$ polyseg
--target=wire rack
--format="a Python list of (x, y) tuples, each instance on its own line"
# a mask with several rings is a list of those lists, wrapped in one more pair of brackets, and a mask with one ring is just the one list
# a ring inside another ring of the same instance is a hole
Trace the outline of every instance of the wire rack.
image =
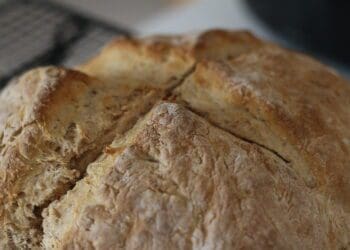
[(129, 35), (129, 32), (122, 28), (112, 26), (100, 21), (78, 13), (66, 8), (48, 1), (34, 0), (0, 0), (0, 88), (3, 87), (10, 78), (29, 68), (37, 66), (53, 64), (55, 65), (72, 66), (81, 63), (96, 53), (106, 42), (119, 35)]

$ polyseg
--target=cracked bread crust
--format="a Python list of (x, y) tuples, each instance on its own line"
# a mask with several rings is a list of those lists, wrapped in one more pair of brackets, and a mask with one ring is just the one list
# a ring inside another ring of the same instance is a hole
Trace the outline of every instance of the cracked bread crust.
[[(327, 209), (322, 209), (326, 205), (314, 192), (310, 192), (303, 181), (288, 164), (270, 152), (253, 144), (245, 142), (226, 132), (211, 125), (206, 121), (177, 104), (164, 103), (156, 106), (147, 117), (121, 140), (116, 141), (109, 147), (115, 150), (107, 152), (88, 167), (88, 176), (81, 181), (63, 199), (53, 202), (46, 210), (44, 216), (44, 247), (54, 249), (248, 249), (337, 249), (344, 233), (339, 229), (350, 230), (344, 221), (345, 213), (329, 204)], [(334, 239), (328, 238), (331, 233), (335, 235)]]
[(350, 84), (341, 78), (334, 72), (325, 66), (306, 56), (274, 46), (266, 46), (244, 54), (234, 59), (223, 62), (204, 61), (198, 64), (195, 71), (175, 92), (178, 96), (188, 107), (197, 112), (205, 114), (208, 119), (218, 125), (244, 138), (264, 146), (280, 154), (303, 178), (309, 188), (319, 190), (325, 195), (324, 199), (329, 199), (343, 207), (346, 211), (350, 213), (350, 167), (349, 163), (350, 147)]
[(123, 77), (132, 78), (134, 82), (141, 82), (148, 85), (156, 86), (163, 89), (174, 86), (174, 79), (169, 79), (169, 74), (174, 76), (181, 75), (195, 65), (198, 60), (206, 59), (215, 60), (223, 60), (229, 58), (234, 58), (240, 55), (262, 46), (267, 45), (247, 31), (240, 31), (230, 32), (222, 30), (212, 30), (206, 32), (184, 36), (155, 36), (143, 39), (129, 38), (119, 38), (112, 42), (103, 49), (100, 54), (85, 64), (78, 67), (79, 70), (90, 75), (96, 76), (100, 79), (110, 81), (124, 80)]
[[(104, 145), (108, 144), (112, 141), (111, 136), (115, 137), (127, 130), (143, 113), (148, 111), (159, 97), (159, 91), (145, 86), (132, 89), (127, 86), (103, 83), (80, 72), (50, 67), (36, 69), (26, 74), (11, 85), (4, 91), (2, 97), (14, 102), (2, 123), (3, 128), (2, 144), (0, 159), (1, 164), (0, 173), (1, 181), (0, 186), (3, 191), (1, 195), (1, 221), (3, 225), (1, 229), (1, 241), (2, 245), (17, 247), (39, 246), (41, 241), (41, 212), (43, 208), (66, 192), (84, 172), (86, 165), (99, 155)], [(14, 94), (18, 95), (18, 99), (8, 99)]]
[(191, 44), (178, 42), (179, 38), (156, 38), (140, 40), (132, 39), (122, 39), (111, 44), (97, 57), (89, 63), (81, 67), (82, 72), (52, 67), (35, 69), (14, 80), (1, 94), (0, 121), (1, 135), (0, 186), (4, 191), (0, 197), (0, 221), (3, 226), (0, 229), (0, 248), (40, 248), (42, 236), (42, 210), (51, 202), (57, 199), (73, 186), (76, 181), (83, 177), (86, 166), (100, 154), (103, 148), (133, 126), (138, 118), (148, 111), (156, 101), (166, 97), (168, 90), (177, 85), (181, 78), (192, 69), (196, 59), (194, 55), (198, 45), (219, 34), (223, 37), (222, 41), (228, 49), (227, 56), (234, 56), (249, 49), (260, 42), (246, 32), (227, 33), (220, 31), (211, 31), (191, 40)]
[[(58, 249), (173, 248), (260, 248), (321, 248), (326, 249), (349, 248), (349, 159), (349, 87), (345, 81), (322, 65), (309, 58), (261, 41), (247, 32), (234, 32), (215, 30), (191, 36), (161, 36), (143, 39), (119, 39), (111, 43), (95, 58), (74, 70), (52, 67), (33, 70), (16, 80), (0, 93), (0, 123), (0, 187), (5, 191), (0, 194), (0, 249), (54, 248)], [(184, 104), (185, 108), (172, 103), (156, 104), (162, 99)], [(247, 196), (249, 201), (242, 209), (241, 203)], [(207, 172), (223, 174), (207, 176)]]

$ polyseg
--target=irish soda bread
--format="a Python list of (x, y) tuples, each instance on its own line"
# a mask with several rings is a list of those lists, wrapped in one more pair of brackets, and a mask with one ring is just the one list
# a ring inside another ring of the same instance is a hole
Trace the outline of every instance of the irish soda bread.
[(313, 59), (260, 40), (247, 32), (214, 30), (191, 36), (163, 36), (141, 39), (118, 39), (110, 44), (95, 58), (74, 70), (55, 67), (46, 67), (34, 69), (11, 81), (0, 95), (0, 249), (338, 249), (350, 249), (350, 85), (336, 73)]

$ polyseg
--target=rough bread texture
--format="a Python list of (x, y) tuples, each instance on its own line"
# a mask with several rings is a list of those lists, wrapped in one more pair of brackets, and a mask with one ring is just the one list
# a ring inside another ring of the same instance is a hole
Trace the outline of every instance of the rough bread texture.
[(118, 39), (110, 44), (97, 56), (75, 70), (53, 67), (35, 69), (13, 80), (0, 94), (0, 226), (0, 249), (350, 249), (350, 85), (330, 69), (308, 57), (262, 41), (247, 32), (235, 31), (213, 30), (192, 36), (163, 36), (141, 39)]
[(350, 212), (350, 105), (350, 85), (333, 72), (313, 59), (300, 54), (276, 47), (266, 46), (245, 54), (235, 59), (222, 62), (207, 61), (198, 63), (195, 72), (175, 91), (191, 109), (204, 115), (213, 123), (241, 137), (257, 143), (276, 152), (293, 166), (310, 189), (317, 189), (345, 209)]

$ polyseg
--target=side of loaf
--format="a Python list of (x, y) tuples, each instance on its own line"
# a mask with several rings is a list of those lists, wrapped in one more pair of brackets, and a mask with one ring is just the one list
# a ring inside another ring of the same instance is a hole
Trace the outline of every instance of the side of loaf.
[(213, 30), (192, 36), (162, 36), (140, 39), (118, 39), (110, 44), (95, 58), (74, 70), (52, 67), (34, 69), (13, 80), (0, 94), (0, 224), (0, 249), (7, 249), (278, 249), (349, 249), (350, 243), (350, 84), (327, 67), (308, 57), (260, 40), (246, 31)]

